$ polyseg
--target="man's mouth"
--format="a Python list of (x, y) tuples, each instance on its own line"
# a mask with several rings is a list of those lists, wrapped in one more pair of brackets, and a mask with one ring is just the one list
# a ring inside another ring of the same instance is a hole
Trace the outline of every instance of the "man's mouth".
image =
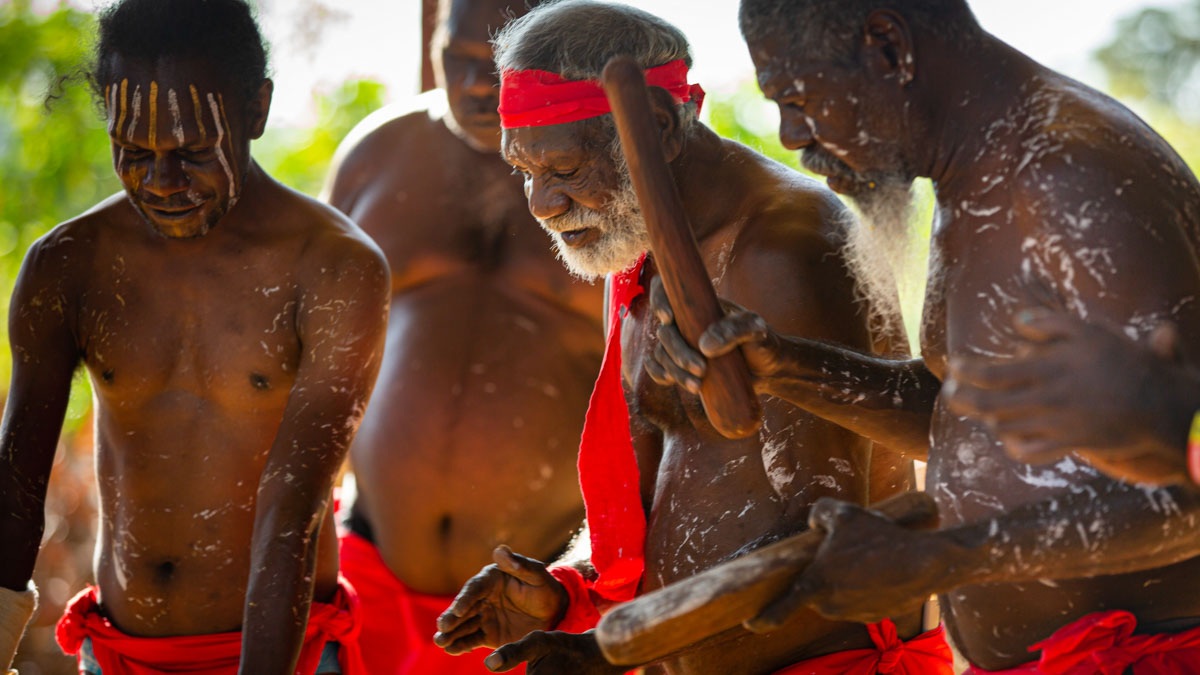
[(565, 245), (571, 248), (582, 248), (595, 241), (601, 234), (600, 230), (593, 228), (582, 228), (580, 229), (570, 230), (558, 233)]
[(160, 207), (145, 205), (145, 209), (157, 218), (164, 220), (180, 220), (185, 219), (200, 209), (200, 205), (194, 205), (174, 206), (162, 206)]

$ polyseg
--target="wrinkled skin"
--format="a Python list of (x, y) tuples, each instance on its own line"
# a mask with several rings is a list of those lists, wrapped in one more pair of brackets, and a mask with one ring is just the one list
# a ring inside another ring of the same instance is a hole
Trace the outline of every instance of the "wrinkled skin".
[[(909, 488), (912, 465), (864, 440), (780, 401), (764, 400), (764, 425), (759, 435), (743, 440), (726, 440), (710, 426), (696, 396), (655, 382), (644, 369), (659, 348), (659, 323), (645, 294), (634, 300), (621, 327), (623, 373), (647, 519), (646, 570), (640, 590), (649, 592), (802, 529), (809, 506), (819, 497), (837, 495), (861, 503)], [(799, 175), (701, 127), (686, 134), (670, 97), (658, 89), (651, 91), (662, 140), (702, 256), (718, 291), (796, 333), (871, 350), (873, 343), (836, 245), (843, 209), (831, 194)], [(580, 207), (603, 211), (617, 186), (619, 171), (608, 149), (612, 131), (596, 120), (554, 126), (505, 130), (503, 156), (524, 175), (530, 210), (556, 238), (562, 236), (556, 219)], [(790, 619), (785, 630), (763, 637), (739, 630), (666, 659), (661, 666), (674, 675), (768, 674), (809, 657), (871, 645), (863, 625), (823, 620), (808, 612)], [(464, 639), (455, 628), (516, 602), (519, 593), (536, 593), (546, 609), (537, 618), (547, 622), (561, 588), (518, 584), (489, 568), (469, 583), (453, 609), (441, 618), (439, 641), (461, 649), (474, 645), (499, 646), (514, 636), (479, 630)], [(529, 657), (535, 672), (618, 672), (597, 661), (594, 644), (558, 633), (535, 633), (499, 652), (505, 667)], [(569, 238), (568, 248), (594, 246), (607, 235), (592, 227)], [(896, 617), (906, 638), (919, 631), (918, 613)], [(643, 287), (659, 283), (652, 261), (643, 270)], [(875, 347), (887, 352), (886, 340)]]
[[(406, 586), (424, 594), (452, 595), (505, 544), (543, 560), (556, 557), (584, 518), (575, 471), (575, 458), (588, 398), (602, 355), (602, 288), (575, 280), (558, 264), (529, 214), (511, 168), (499, 158), (498, 88), (488, 37), (504, 19), (506, 10), (522, 11), (525, 3), (506, 0), (455, 0), (433, 50), (438, 80), (445, 90), (423, 94), (418, 110), (378, 110), (349, 135), (336, 160), (325, 199), (357, 222), (384, 249), (392, 270), (388, 343), (377, 392), (350, 455), (359, 493), (351, 506), (350, 528), (374, 543), (387, 566)], [(430, 639), (437, 627), (426, 626)]]
[(468, 581), (438, 621), (438, 632), (433, 641), (451, 654), (465, 653), (479, 646), (496, 646), (515, 642), (532, 632), (551, 630), (561, 622), (570, 601), (566, 590), (547, 570), (544, 563), (515, 554), (505, 545), (494, 550), (494, 562)]
[(1139, 345), (1106, 327), (1086, 323), (1069, 314), (1044, 311), (1017, 312), (1013, 328), (1024, 341), (1013, 360), (996, 361), (985, 357), (968, 357), (951, 362), (946, 398), (950, 411), (984, 421), (1015, 459), (1041, 465), (1057, 462), (1074, 452), (1111, 476), (1131, 482), (1160, 485), (1187, 481), (1186, 440), (1194, 412), (1200, 408), (1200, 376), (1177, 361), (1179, 335), (1172, 324), (1165, 324), (1151, 332), (1147, 345)]
[(118, 58), (108, 100), (115, 169), (127, 190), (54, 229), (29, 249), (14, 291), (9, 322), (14, 365), (0, 447), (0, 535), (7, 544), (0, 565), (0, 586), (22, 589), (32, 569), (43, 529), (43, 499), (74, 369), (85, 365), (95, 394), (97, 475), (101, 516), (94, 571), (105, 615), (125, 633), (149, 637), (244, 631), (241, 673), (293, 673), (311, 600), (329, 601), (336, 588), (337, 550), (329, 504), (333, 482), (362, 416), (381, 360), (387, 311), (387, 265), (381, 253), (357, 227), (332, 210), (288, 189), (267, 176), (249, 156), (249, 142), (263, 132), (270, 101), (270, 80), (252, 100), (244, 100), (203, 64), (172, 60), (146, 63)]
[(558, 675), (564, 673), (575, 675), (621, 675), (629, 671), (627, 666), (612, 666), (605, 661), (592, 631), (579, 634), (537, 631), (530, 633), (516, 642), (505, 645), (488, 657), (484, 664), (493, 672), (506, 672), (527, 661), (527, 675)]
[[(781, 105), (781, 139), (830, 175), (830, 186), (853, 195), (882, 173), (932, 177), (937, 200), (922, 338), (924, 361), (891, 361), (797, 337), (737, 312), (711, 328), (701, 344), (710, 355), (744, 344), (773, 352), (779, 366), (757, 386), (821, 416), (897, 447), (916, 448), (929, 438), (928, 489), (939, 502), (944, 530), (912, 533), (850, 504), (817, 504), (811, 522), (828, 533), (817, 560), (784, 596), (752, 625), (761, 631), (774, 628), (805, 604), (826, 615), (866, 620), (914, 606), (931, 593), (940, 593), (948, 628), (965, 657), (987, 670), (1013, 667), (1032, 659), (1027, 647), (1087, 613), (1116, 607), (1131, 611), (1148, 633), (1166, 621), (1178, 631), (1200, 612), (1196, 588), (1200, 549), (1197, 494), (1190, 488), (1155, 489), (1121, 483), (1071, 455), (1048, 467), (1033, 467), (1009, 458), (1004, 442), (985, 423), (950, 412), (939, 384), (949, 376), (949, 363), (977, 356), (1008, 360), (1023, 353), (1028, 339), (1013, 328), (1014, 314), (1043, 288), (1076, 319), (1118, 327), (1137, 342), (1146, 342), (1156, 326), (1170, 320), (1184, 336), (1200, 329), (1200, 273), (1195, 262), (1200, 234), (1200, 185), (1177, 155), (1137, 117), (1110, 99), (1042, 67), (985, 33), (967, 46), (952, 44), (909, 24), (896, 11), (872, 11), (863, 26), (854, 69), (810, 60), (786, 36), (770, 33), (749, 42), (763, 92)], [(1200, 356), (1194, 343), (1186, 343), (1179, 358), (1190, 365)]]

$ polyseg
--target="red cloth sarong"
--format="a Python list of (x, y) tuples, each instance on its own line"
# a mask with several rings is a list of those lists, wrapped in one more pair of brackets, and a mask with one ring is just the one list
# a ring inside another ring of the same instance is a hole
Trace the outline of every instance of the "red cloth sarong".
[(999, 671), (988, 671), (972, 666), (965, 675), (1120, 675), (1131, 669), (1134, 675), (1180, 675), (1200, 672), (1200, 627), (1174, 634), (1154, 635), (1133, 635), (1137, 622), (1136, 617), (1127, 611), (1118, 610), (1089, 614), (1057, 631), (1050, 637), (1030, 647), (1029, 651), (1043, 651), (1040, 660), (1015, 668)]
[(646, 521), (639, 488), (639, 471), (630, 431), (630, 420), (622, 380), (621, 353), (621, 312), (644, 290), (638, 281), (646, 259), (644, 255), (631, 269), (612, 276), (610, 282), (608, 335), (602, 363), (587, 410), (578, 457), (578, 473), (590, 534), (593, 564), (599, 577), (588, 586), (599, 595), (613, 601), (629, 601), (636, 595), (644, 569), (644, 552)]
[(864, 649), (844, 651), (815, 658), (790, 666), (780, 671), (775, 675), (953, 675), (953, 654), (945, 639), (944, 628), (940, 627), (917, 636), (907, 642), (899, 639), (894, 623), (889, 618), (879, 623), (866, 625), (876, 649)]
[[(90, 638), (95, 659), (105, 675), (158, 675), (169, 673), (200, 675), (237, 675), (242, 645), (242, 632), (172, 637), (137, 637), (124, 634), (103, 616), (95, 587), (89, 587), (77, 595), (68, 605), (56, 628), (56, 639), (67, 655), (77, 655), (85, 639)], [(312, 602), (296, 675), (311, 675), (315, 672), (326, 644), (333, 641), (339, 644), (339, 661), (343, 675), (368, 675), (357, 648), (360, 627), (359, 602), (354, 587), (339, 577), (339, 587), (331, 603)]]
[[(341, 571), (359, 592), (363, 625), (358, 642), (369, 675), (477, 675), (489, 672), (482, 663), (493, 650), (481, 648), (467, 654), (451, 656), (432, 642), (438, 616), (450, 606), (455, 597), (424, 594), (413, 591), (397, 578), (387, 566), (373, 543), (353, 533), (347, 533), (340, 538)], [(524, 666), (511, 672), (525, 673)]]

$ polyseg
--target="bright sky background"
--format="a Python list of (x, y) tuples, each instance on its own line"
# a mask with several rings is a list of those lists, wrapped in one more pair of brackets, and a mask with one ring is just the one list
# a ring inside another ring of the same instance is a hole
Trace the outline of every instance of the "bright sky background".
[[(265, 30), (272, 43), (276, 90), (271, 122), (275, 125), (302, 125), (312, 123), (311, 90), (329, 91), (347, 79), (366, 77), (388, 83), (390, 100), (401, 100), (416, 90), (419, 71), (419, 0), (258, 0)], [(973, 0), (971, 5), (985, 28), (1043, 63), (1095, 86), (1104, 87), (1103, 77), (1089, 59), (1091, 52), (1112, 37), (1117, 19), (1148, 5), (1177, 6), (1182, 0)], [(690, 37), (695, 59), (694, 78), (712, 92), (728, 92), (753, 79), (753, 69), (737, 26), (737, 0), (626, 0), (676, 24)]]

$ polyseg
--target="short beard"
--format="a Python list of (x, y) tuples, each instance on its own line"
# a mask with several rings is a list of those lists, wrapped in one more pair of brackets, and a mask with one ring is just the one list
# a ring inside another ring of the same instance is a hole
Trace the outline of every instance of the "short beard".
[(870, 326), (875, 336), (900, 335), (903, 324), (899, 287), (911, 281), (911, 272), (917, 265), (916, 254), (918, 250), (911, 225), (916, 207), (911, 179), (898, 175), (874, 177), (870, 183), (873, 187), (850, 196), (861, 217), (846, 228), (844, 249), (847, 263), (856, 281), (858, 296), (867, 303)]
[[(649, 247), (649, 237), (646, 224), (628, 168), (617, 143), (615, 155), (620, 182), (602, 209), (593, 209), (574, 203), (568, 212), (550, 219), (538, 219), (543, 227), (551, 236), (556, 254), (573, 276), (590, 282), (609, 274), (623, 271), (632, 267)], [(598, 229), (602, 234), (596, 241), (582, 248), (571, 248), (564, 243), (559, 233), (584, 228)]]

